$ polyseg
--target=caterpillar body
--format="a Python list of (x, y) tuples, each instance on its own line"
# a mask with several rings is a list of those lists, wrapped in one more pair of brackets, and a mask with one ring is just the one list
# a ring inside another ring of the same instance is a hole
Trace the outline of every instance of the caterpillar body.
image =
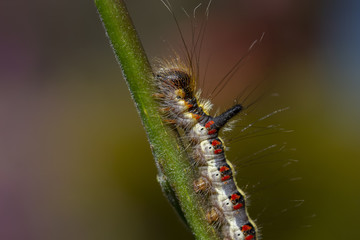
[(225, 152), (225, 147), (222, 139), (218, 136), (221, 129), (226, 123), (240, 112), (244, 108), (241, 104), (236, 104), (223, 113), (217, 116), (212, 116), (208, 113), (213, 105), (209, 101), (200, 99), (200, 92), (196, 92), (195, 85), (195, 78), (191, 69), (178, 60), (163, 63), (156, 73), (157, 93), (156, 95), (160, 103), (160, 107), (164, 117), (164, 121), (173, 124), (183, 131), (184, 139), (188, 143), (192, 160), (194, 162), (197, 179), (193, 183), (195, 192), (206, 194), (207, 208), (206, 220), (211, 224), (218, 226), (219, 236), (224, 240), (254, 240), (258, 239), (256, 226), (248, 215), (246, 207), (246, 197), (243, 191), (238, 187), (234, 177), (234, 170), (230, 162), (226, 159)]

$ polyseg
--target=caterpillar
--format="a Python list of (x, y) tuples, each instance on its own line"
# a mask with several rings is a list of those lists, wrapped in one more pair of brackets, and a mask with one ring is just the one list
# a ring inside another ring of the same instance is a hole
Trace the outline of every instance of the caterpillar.
[(202, 192), (207, 194), (209, 207), (206, 217), (207, 221), (211, 224), (218, 224), (220, 227), (219, 235), (225, 240), (257, 240), (257, 231), (256, 226), (248, 215), (245, 202), (246, 198), (244, 192), (238, 187), (234, 177), (234, 170), (230, 162), (226, 159), (225, 152), (225, 147), (222, 139), (218, 136), (220, 131), (226, 124), (231, 119), (239, 113), (244, 107), (240, 104), (236, 104), (226, 111), (218, 116), (211, 116), (209, 112), (212, 106), (211, 102), (200, 99), (200, 92), (196, 92), (195, 87), (195, 78), (190, 69), (178, 59), (174, 61), (166, 62), (160, 67), (156, 74), (156, 79), (158, 92), (156, 95), (160, 102), (160, 107), (164, 117), (164, 121), (170, 123), (183, 130), (185, 141), (189, 143), (192, 160), (196, 166), (198, 178), (194, 182), (194, 190), (198, 193)]
[[(188, 47), (173, 11), (168, 1), (162, 0), (163, 3), (173, 16), (185, 48), (186, 58), (182, 59), (179, 55), (175, 54), (175, 58), (160, 60), (155, 72), (156, 97), (160, 104), (159, 109), (163, 114), (163, 121), (170, 124), (180, 131), (180, 136), (187, 147), (187, 151), (190, 155), (190, 160), (194, 167), (192, 172), (196, 176), (193, 185), (194, 191), (203, 201), (203, 205), (206, 210), (206, 221), (214, 227), (219, 236), (224, 240), (255, 240), (260, 238), (260, 234), (256, 225), (247, 212), (247, 198), (242, 190), (238, 186), (235, 179), (235, 172), (231, 162), (227, 160), (225, 153), (226, 147), (223, 140), (219, 135), (220, 130), (225, 128), (228, 122), (255, 103), (258, 99), (247, 105), (237, 103), (221, 114), (211, 115), (212, 103), (208, 100), (201, 98), (201, 90), (196, 89), (199, 78), (199, 58), (200, 50), (196, 51), (197, 44), (201, 44), (205, 28), (201, 23), (201, 28), (198, 36), (194, 36), (194, 29), (192, 29), (192, 45)], [(243, 55), (217, 85), (209, 97), (213, 97), (221, 91), (228, 81), (224, 79), (233, 74), (255, 46), (262, 41), (264, 34), (250, 45), (248, 52)], [(251, 89), (250, 85), (245, 86), (242, 96), (247, 91), (243, 104), (259, 85)], [(264, 119), (285, 109), (281, 109), (259, 119)], [(210, 0), (205, 12), (207, 18), (211, 1)], [(242, 130), (252, 127), (252, 123)], [(196, 10), (200, 5), (194, 9), (194, 19)]]

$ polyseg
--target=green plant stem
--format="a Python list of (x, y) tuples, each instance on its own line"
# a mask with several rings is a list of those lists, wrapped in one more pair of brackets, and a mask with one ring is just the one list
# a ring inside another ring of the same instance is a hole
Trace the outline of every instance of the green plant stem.
[(207, 222), (205, 221), (204, 212), (192, 188), (193, 177), (188, 171), (191, 167), (184, 150), (178, 142), (177, 138), (163, 123), (160, 116), (157, 104), (152, 96), (154, 92), (153, 85), (153, 74), (150, 66), (127, 11), (125, 4), (122, 0), (94, 0), (107, 34), (118, 61), (122, 69), (123, 74), (135, 103), (146, 131), (159, 173), (158, 179), (165, 193), (175, 208), (178, 206), (182, 209), (178, 210), (185, 218), (187, 223), (196, 237), (202, 240), (217, 239), (214, 232), (210, 230)]

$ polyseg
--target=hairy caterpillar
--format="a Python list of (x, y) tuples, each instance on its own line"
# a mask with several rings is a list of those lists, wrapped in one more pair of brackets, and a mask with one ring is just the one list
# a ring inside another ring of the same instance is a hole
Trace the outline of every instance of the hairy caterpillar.
[[(187, 47), (183, 38), (182, 40), (186, 49), (187, 58), (183, 61), (177, 54), (175, 58), (167, 61), (160, 61), (160, 66), (156, 73), (156, 83), (158, 90), (156, 96), (160, 99), (161, 110), (164, 114), (164, 121), (172, 124), (182, 131), (181, 135), (185, 143), (188, 144), (188, 150), (191, 155), (197, 179), (193, 183), (195, 192), (206, 195), (207, 219), (209, 223), (217, 227), (220, 236), (224, 239), (243, 239), (247, 240), (259, 238), (259, 233), (254, 223), (248, 215), (246, 208), (246, 198), (244, 193), (237, 185), (235, 181), (234, 169), (231, 164), (226, 158), (224, 152), (225, 150), (224, 141), (218, 136), (219, 132), (226, 124), (230, 120), (245, 108), (243, 104), (236, 104), (225, 112), (215, 117), (209, 114), (212, 104), (207, 100), (200, 99), (200, 90), (196, 91), (196, 86), (199, 81), (197, 60), (195, 49)], [(264, 117), (259, 119), (260, 121), (272, 115), (286, 109), (280, 109)], [(238, 64), (242, 61), (243, 57), (235, 65), (231, 71), (236, 71)], [(173, 14), (170, 4), (166, 1), (165, 5), (170, 11)], [(252, 123), (241, 130), (246, 130), (254, 124)], [(249, 50), (255, 45), (256, 41), (250, 46)], [(201, 38), (201, 32), (198, 38)]]
[(198, 169), (198, 173), (199, 178), (194, 182), (194, 188), (196, 192), (205, 191), (208, 193), (208, 199), (210, 208), (207, 214), (207, 219), (209, 223), (218, 223), (221, 229), (220, 234), (224, 239), (243, 240), (256, 240), (256, 226), (249, 217), (246, 209), (245, 202), (246, 197), (242, 190), (238, 187), (234, 178), (233, 179), (234, 171), (232, 165), (225, 157), (223, 141), (218, 136), (219, 130), (233, 117), (244, 108), (238, 103), (217, 117), (210, 116), (209, 111), (212, 105), (207, 101), (203, 101), (199, 99), (200, 94), (195, 94), (195, 80), (190, 71), (182, 63), (166, 63), (157, 73), (156, 77), (159, 92), (156, 96), (160, 99), (161, 109), (165, 116), (165, 121), (172, 123), (184, 131), (184, 138), (190, 145), (192, 158)]

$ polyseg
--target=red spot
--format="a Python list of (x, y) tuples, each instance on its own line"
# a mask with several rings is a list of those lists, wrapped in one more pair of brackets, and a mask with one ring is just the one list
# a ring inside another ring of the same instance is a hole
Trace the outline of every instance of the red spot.
[(189, 108), (193, 107), (193, 104), (187, 104), (188, 109)]
[(217, 140), (213, 140), (212, 143), (213, 146), (221, 145), (221, 142)]
[(217, 132), (217, 130), (215, 129), (211, 129), (213, 130), (208, 131), (208, 135), (211, 135)]
[(252, 227), (248, 225), (243, 225), (241, 230), (244, 232), (244, 231), (248, 231), (252, 229)]
[(214, 121), (210, 121), (205, 124), (205, 128), (210, 128), (213, 123), (214, 125)]
[(252, 235), (247, 235), (249, 236), (245, 237), (245, 240), (250, 240), (254, 238), (254, 236)]
[(192, 117), (197, 120), (201, 117), (200, 115), (196, 114), (192, 114)]
[(231, 176), (229, 175), (227, 175), (221, 178), (222, 181), (226, 181), (226, 180), (230, 179)]
[(234, 205), (233, 209), (236, 210), (237, 210), (243, 207), (243, 204), (239, 203), (240, 204)]
[[(222, 172), (224, 172), (229, 170), (231, 169), (226, 166), (221, 166), (223, 167), (220, 167), (219, 171)], [(235, 195), (234, 193), (233, 195)]]
[(222, 152), (222, 149), (216, 149), (214, 152), (214, 154), (218, 154)]
[(240, 196), (237, 194), (232, 194), (231, 196), (231, 200), (235, 200), (240, 199)]

